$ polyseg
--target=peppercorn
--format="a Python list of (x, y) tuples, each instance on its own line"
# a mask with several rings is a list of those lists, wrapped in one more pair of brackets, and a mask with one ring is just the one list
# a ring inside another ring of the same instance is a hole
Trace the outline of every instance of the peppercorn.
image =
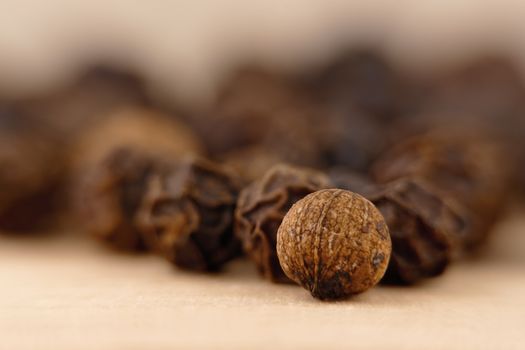
[(343, 114), (347, 114), (348, 108), (357, 110), (373, 118), (384, 121), (393, 119), (400, 116), (403, 112), (403, 104), (407, 102), (405, 95), (407, 91), (409, 79), (397, 72), (384, 55), (376, 51), (368, 49), (345, 51), (325, 66), (308, 76), (309, 84), (323, 99), (339, 109)]
[(131, 251), (142, 250), (146, 248), (141, 235), (134, 222), (137, 211), (143, 198), (147, 180), (157, 165), (155, 159), (130, 148), (118, 148), (106, 156), (103, 161), (91, 170), (88, 177), (84, 180), (79, 196), (79, 202), (83, 205), (82, 209), (86, 226), (91, 234), (118, 249)]
[(360, 195), (342, 189), (327, 189), (312, 193), (294, 204), (284, 218), (277, 234), (277, 252), (282, 269), (288, 277), (308, 290), (316, 299), (337, 299), (364, 292), (379, 282), (386, 270), (392, 249), (388, 228), (379, 210), (370, 202)]
[(412, 114), (415, 118), (410, 122), (410, 128), (428, 129), (445, 126), (456, 126), (460, 123), (464, 129), (478, 129), (482, 127), (488, 130), (498, 138), (498, 142), (504, 143), (508, 148), (505, 152), (505, 157), (513, 160), (507, 163), (516, 163), (515, 159), (523, 157), (523, 145), (525, 122), (523, 115), (525, 111), (525, 84), (517, 65), (506, 57), (493, 55), (474, 58), (454, 66), (447, 70), (418, 77), (424, 86), (423, 92), (420, 97), (420, 111)]
[(172, 163), (168, 170), (155, 173), (148, 182), (147, 191), (137, 219), (142, 230), (144, 238), (149, 246), (177, 266), (185, 269), (205, 271), (216, 271), (240, 253), (240, 244), (233, 232), (233, 214), (239, 188), (238, 176), (228, 168), (201, 158), (185, 157), (182, 161)]
[(102, 121), (85, 130), (79, 138), (71, 152), (71, 160), (73, 171), (88, 167), (98, 162), (114, 150), (123, 147), (133, 147), (148, 154), (166, 157), (180, 156), (188, 153), (199, 154), (203, 152), (203, 147), (200, 140), (185, 123), (170, 116), (151, 108), (131, 105), (119, 108), (106, 114)]
[(88, 69), (74, 80), (65, 86), (39, 95), (26, 98), (17, 103), (18, 107), (28, 114), (44, 120), (67, 142), (74, 142), (78, 136), (92, 125), (106, 118), (108, 114), (115, 110), (131, 105), (145, 106), (150, 104), (143, 81), (135, 75), (102, 66), (96, 66)]
[[(105, 118), (109, 112), (124, 105), (135, 104), (146, 105), (147, 101), (141, 81), (135, 76), (100, 67), (96, 67), (88, 70), (67, 86), (11, 101), (5, 111), (0, 113), (1, 134), (0, 139), (4, 140), (0, 157), (6, 164), (5, 168), (18, 183), (9, 185), (10, 190), (1, 188), (2, 197), (10, 204), (4, 210), (0, 209), (0, 228), (11, 231), (30, 230), (47, 230), (60, 221), (61, 225), (71, 217), (70, 206), (68, 202), (69, 160), (79, 154), (75, 145), (84, 132)], [(13, 192), (18, 192), (16, 198), (8, 199)], [(5, 114), (12, 114), (9, 118)], [(6, 158), (13, 157), (12, 161)]]
[(32, 231), (46, 228), (53, 223), (58, 206), (60, 194), (59, 188), (64, 180), (66, 162), (63, 156), (62, 143), (57, 136), (42, 119), (25, 114), (15, 106), (0, 106), (0, 229), (14, 231)]
[[(358, 171), (366, 171), (369, 167), (371, 163), (378, 155), (383, 148), (388, 139), (382, 124), (371, 119), (370, 116), (356, 110), (351, 111), (346, 114), (335, 112), (327, 105), (323, 114), (320, 113), (319, 118), (314, 124), (316, 126), (319, 148), (323, 156), (323, 167), (343, 166)], [(374, 139), (374, 143), (369, 141)]]
[(392, 256), (386, 273), (383, 279), (384, 282), (396, 284), (413, 284), (426, 278), (438, 276), (443, 273), (448, 265), (459, 255), (461, 243), (468, 234), (470, 227), (470, 219), (467, 213), (458, 207), (443, 194), (436, 190), (422, 179), (406, 177), (386, 184), (375, 184), (366, 176), (342, 169), (335, 169), (330, 174), (331, 181), (338, 187), (359, 193), (372, 202), (382, 213), (389, 228), (392, 244)]
[(374, 194), (368, 193), (367, 198), (373, 202), (383, 215), (389, 228), (392, 241), (392, 257), (383, 281), (398, 284), (413, 284), (425, 278), (435, 277), (442, 274), (449, 265), (459, 254), (461, 245), (469, 231), (469, 217), (452, 203), (447, 201), (447, 197), (437, 193), (428, 185), (424, 181), (412, 178), (404, 178), (385, 185)]
[(138, 210), (145, 192), (148, 177), (156, 170), (188, 153), (200, 153), (199, 142), (183, 124), (165, 118), (157, 112), (141, 108), (125, 108), (112, 113), (104, 120), (85, 132), (72, 152), (72, 196), (80, 219), (87, 231), (118, 249), (132, 251), (145, 249), (145, 245), (135, 221)]
[(394, 146), (377, 161), (372, 168), (372, 173), (375, 180), (384, 183), (407, 176), (412, 176), (424, 179), (436, 189), (448, 197), (450, 201), (455, 201), (457, 207), (463, 207), (469, 214), (472, 226), (462, 243), (465, 249), (471, 249), (484, 241), (490, 229), (501, 213), (505, 205), (508, 193), (509, 175), (512, 171), (509, 167), (511, 162), (507, 160), (506, 154), (497, 142), (493, 141), (490, 137), (472, 131), (448, 130), (438, 130), (410, 138)]
[(361, 49), (344, 52), (326, 65), (304, 75), (303, 79), (311, 100), (320, 106), (321, 112), (317, 113), (318, 118), (315, 123), (321, 149), (326, 167), (343, 166), (362, 171), (367, 170), (370, 164), (379, 154), (392, 138), (397, 136), (394, 128), (384, 128), (385, 123), (391, 125), (411, 114), (411, 109), (419, 99), (412, 96), (416, 91), (411, 80), (397, 72), (384, 56), (372, 50)]
[(264, 148), (269, 153), (278, 155), (284, 161), (306, 166), (317, 166), (322, 160), (322, 155), (317, 143), (317, 131), (311, 127), (313, 120), (313, 115), (317, 113), (316, 107), (295, 83), (284, 75), (256, 68), (246, 68), (238, 71), (233, 76), (221, 89), (219, 94), (211, 109), (204, 113), (204, 118), (195, 118), (195, 127), (200, 132), (210, 151), (213, 156), (221, 157), (235, 150), (254, 147)]
[(235, 232), (243, 244), (244, 251), (255, 264), (260, 274), (265, 278), (274, 282), (286, 283), (291, 282), (283, 272), (278, 260), (276, 250), (276, 241), (277, 231), (283, 218), (294, 203), (308, 194), (321, 189), (329, 187), (329, 181), (326, 175), (313, 169), (292, 166), (284, 164), (278, 164), (270, 169), (260, 178), (242, 190), (238, 200), (235, 215)]
[(502, 57), (479, 57), (474, 60), (464, 62), (446, 71), (420, 78), (426, 86), (421, 98), (422, 109), (418, 115), (426, 118), (418, 118), (431, 125), (456, 125), (458, 121), (469, 126), (476, 128), (482, 125), (503, 137), (514, 142), (520, 139), (522, 128), (516, 127), (522, 124), (522, 116), (525, 109), (525, 85), (518, 67), (509, 60)]

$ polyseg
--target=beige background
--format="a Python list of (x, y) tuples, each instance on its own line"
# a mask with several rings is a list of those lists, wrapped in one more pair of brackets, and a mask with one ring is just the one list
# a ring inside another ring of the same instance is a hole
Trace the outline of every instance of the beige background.
[(481, 257), (456, 264), (442, 277), (413, 288), (379, 286), (371, 291), (346, 301), (330, 303), (315, 301), (300, 287), (276, 285), (261, 280), (247, 261), (236, 261), (221, 275), (190, 274), (174, 269), (161, 259), (153, 256), (121, 255), (105, 249), (87, 237), (67, 233), (42, 237), (22, 237), (0, 236), (0, 349), (192, 349), (204, 348), (223, 349), (334, 349), (338, 348), (413, 349), (523, 349), (525, 317), (525, 218), (522, 208), (513, 210), (508, 219), (499, 226), (488, 249)]
[(180, 103), (188, 103), (207, 96), (221, 77), (239, 61), (253, 60), (287, 69), (294, 69), (326, 59), (341, 47), (366, 42), (381, 47), (389, 55), (411, 69), (443, 66), (472, 55), (494, 50), (509, 54), (525, 68), (525, 47), (522, 34), (525, 30), (525, 3), (520, 0), (380, 0), (368, 1), (346, 0), (198, 0), (145, 1), (137, 0), (1, 0), (0, 5), (0, 93), (9, 94), (34, 93), (68, 80), (82, 67), (90, 63), (103, 61), (137, 70), (147, 77), (152, 87), (173, 101), (176, 96)]

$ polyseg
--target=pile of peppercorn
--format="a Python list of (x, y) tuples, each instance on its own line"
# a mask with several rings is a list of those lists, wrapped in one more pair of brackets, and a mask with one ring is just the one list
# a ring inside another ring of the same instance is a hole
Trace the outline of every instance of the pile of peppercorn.
[(218, 271), (228, 262), (244, 254), (255, 264), (262, 277), (277, 283), (297, 282), (320, 299), (335, 299), (366, 290), (380, 281), (408, 285), (442, 274), (452, 262), (482, 247), (509, 200), (509, 189), (525, 183), (524, 139), (525, 86), (513, 68), (503, 60), (483, 59), (441, 75), (421, 78), (397, 70), (378, 54), (366, 50), (349, 52), (325, 66), (292, 76), (257, 67), (240, 68), (220, 90), (214, 103), (205, 109), (175, 113), (154, 103), (139, 78), (102, 69), (92, 70), (67, 89), (17, 101), (4, 102), (0, 109), (0, 230), (13, 233), (40, 230), (57, 224), (53, 218), (66, 215), (68, 224), (95, 237), (113, 248), (132, 252), (153, 251), (180, 268), (199, 271)]

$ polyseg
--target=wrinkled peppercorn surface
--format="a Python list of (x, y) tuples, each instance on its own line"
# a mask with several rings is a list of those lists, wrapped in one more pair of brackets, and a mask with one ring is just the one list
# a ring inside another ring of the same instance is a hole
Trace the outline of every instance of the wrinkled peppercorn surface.
[(150, 180), (148, 184), (146, 197), (141, 208), (138, 221), (148, 245), (179, 267), (193, 270), (210, 271), (217, 271), (227, 262), (238, 255), (240, 251), (240, 244), (233, 232), (233, 214), (239, 188), (239, 180), (236, 174), (220, 165), (201, 158), (187, 157), (171, 165), (169, 170), (155, 174)]
[(327, 189), (313, 193), (294, 204), (283, 220), (278, 232), (277, 241), (277, 250), (280, 263), (287, 276), (311, 292), (314, 297), (321, 299), (337, 299), (366, 291), (379, 282), (386, 270), (391, 252), (391, 243), (387, 226), (381, 214), (373, 204), (361, 196), (345, 190), (335, 189)]
[(276, 250), (276, 241), (277, 231), (283, 218), (294, 203), (308, 194), (323, 188), (329, 187), (329, 179), (320, 172), (307, 168), (296, 167), (283, 164), (279, 164), (270, 169), (259, 179), (255, 181), (243, 190), (239, 197), (235, 214), (236, 222), (236, 233), (242, 242), (244, 251), (256, 265), (259, 271), (265, 278), (275, 282), (289, 282), (288, 278), (283, 272), (278, 260)]

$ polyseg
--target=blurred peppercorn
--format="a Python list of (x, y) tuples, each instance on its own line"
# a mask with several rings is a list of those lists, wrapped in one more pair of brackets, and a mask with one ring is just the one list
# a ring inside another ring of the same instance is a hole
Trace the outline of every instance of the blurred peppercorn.
[(73, 200), (78, 210), (79, 218), (90, 233), (104, 240), (114, 247), (126, 250), (139, 250), (145, 247), (135, 220), (136, 215), (146, 190), (147, 179), (155, 170), (188, 154), (197, 154), (201, 152), (200, 142), (184, 124), (175, 122), (173, 118), (169, 119), (162, 114), (151, 109), (127, 107), (109, 114), (105, 119), (84, 132), (71, 153), (72, 191)]
[(227, 262), (240, 254), (240, 244), (233, 232), (233, 214), (239, 188), (239, 177), (228, 168), (201, 158), (186, 157), (179, 161), (172, 163), (168, 170), (155, 173), (149, 180), (145, 197), (138, 216), (138, 221), (149, 247), (158, 252), (177, 266), (192, 270), (217, 271)]

